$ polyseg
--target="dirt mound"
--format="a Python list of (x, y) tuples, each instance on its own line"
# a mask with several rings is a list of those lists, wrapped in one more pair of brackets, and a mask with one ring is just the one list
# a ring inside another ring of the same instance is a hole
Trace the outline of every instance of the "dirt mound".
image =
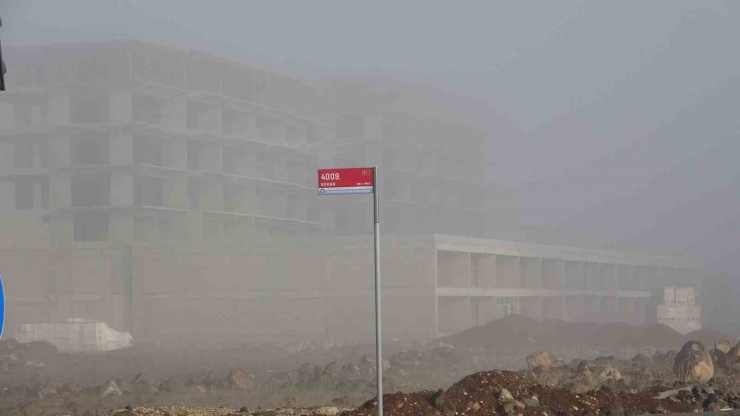
[(683, 335), (669, 327), (662, 325), (653, 325), (636, 327), (623, 323), (600, 324), (596, 323), (568, 323), (556, 320), (548, 320), (543, 322), (517, 315), (511, 315), (441, 339), (442, 342), (461, 348), (482, 348), (487, 349), (524, 347), (528, 345), (546, 348), (566, 348), (589, 347), (593, 348), (616, 347), (643, 347), (647, 346), (663, 349), (674, 348), (694, 338), (711, 345), (725, 335), (711, 330), (701, 330), (688, 335)]
[[(436, 399), (434, 394), (428, 391), (409, 394), (398, 393), (384, 396), (384, 414), (391, 416), (415, 415), (463, 414), (472, 416), (497, 414), (501, 415), (515, 413), (527, 416), (547, 414), (570, 415), (604, 414), (608, 411), (614, 412), (620, 409), (627, 415), (636, 415), (648, 412), (689, 413), (695, 410), (693, 406), (681, 402), (655, 399), (622, 392), (617, 393), (605, 387), (580, 395), (538, 384), (531, 376), (507, 371), (493, 371), (478, 373), (465, 377), (441, 395), (442, 400)], [(345, 413), (346, 416), (375, 416), (376, 405), (374, 400), (353, 411)]]
[(511, 315), (504, 318), (492, 321), (481, 326), (471, 328), (467, 330), (457, 334), (442, 338), (441, 341), (451, 344), (457, 347), (468, 348), (484, 348), (488, 349), (497, 348), (514, 348), (534, 341), (533, 337), (537, 335), (540, 325), (537, 320), (517, 315)]

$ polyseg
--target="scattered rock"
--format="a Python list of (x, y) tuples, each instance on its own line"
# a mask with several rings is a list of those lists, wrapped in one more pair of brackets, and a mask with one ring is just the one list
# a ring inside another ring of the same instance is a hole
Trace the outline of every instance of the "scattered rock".
[(593, 383), (595, 387), (602, 385), (606, 383), (610, 380), (622, 380), (622, 375), (618, 370), (614, 368), (604, 368), (596, 374), (593, 378)]
[(338, 376), (341, 372), (341, 367), (336, 361), (332, 361), (324, 367), (322, 374), (322, 375), (327, 377), (330, 378), (334, 378)]
[(702, 343), (698, 341), (688, 341), (675, 357), (673, 370), (675, 375), (681, 380), (685, 382), (696, 382), (703, 383), (707, 382), (713, 378), (715, 372), (713, 363), (708, 351)]
[(565, 364), (561, 359), (550, 353), (545, 351), (533, 353), (526, 357), (527, 365), (530, 370), (541, 366), (545, 368), (559, 367)]
[(115, 381), (122, 394), (133, 394), (134, 392), (134, 387), (132, 383), (127, 379), (123, 378), (119, 378), (115, 380)]
[(155, 386), (153, 382), (145, 378), (139, 378), (133, 383), (133, 387), (134, 393), (140, 394), (144, 394), (148, 395), (151, 394), (155, 394), (159, 392), (159, 389)]
[(245, 371), (240, 369), (233, 369), (228, 372), (227, 378), (227, 384), (232, 388), (244, 391), (250, 391), (254, 389), (254, 385), (253, 376)]
[(502, 389), (499, 394), (499, 401), (504, 402), (508, 401), (512, 401), (515, 399), (514, 398), (510, 392), (506, 389)]
[(186, 389), (185, 381), (181, 378), (176, 376), (172, 376), (163, 382), (160, 387), (164, 391), (168, 393), (184, 393)]
[(116, 396), (120, 396), (122, 393), (119, 387), (115, 381), (111, 380), (102, 385), (100, 389), (101, 395), (103, 397), (112, 396), (110, 395)]
[(606, 410), (606, 416), (625, 416), (624, 408), (619, 405), (620, 404), (615, 404), (611, 406)]
[(42, 398), (44, 397), (53, 396), (58, 394), (58, 390), (61, 389), (62, 385), (58, 383), (48, 383), (42, 387), (39, 391), (38, 396)]
[(650, 358), (643, 354), (637, 354), (630, 360), (633, 364), (642, 368), (650, 366), (652, 364), (652, 360)]
[(539, 407), (539, 402), (537, 398), (535, 397), (526, 397), (521, 400), (527, 405), (525, 406), (534, 407)]
[(727, 339), (723, 339), (718, 341), (715, 345), (715, 349), (721, 351), (726, 354), (730, 351), (731, 347), (730, 341)]
[(508, 415), (514, 412), (515, 404), (516, 403), (512, 400), (504, 402), (502, 402), (499, 406), (499, 411), (504, 414)]
[(740, 363), (740, 341), (736, 346), (728, 350), (726, 354), (726, 358), (727, 368), (731, 369), (735, 369), (736, 365)]

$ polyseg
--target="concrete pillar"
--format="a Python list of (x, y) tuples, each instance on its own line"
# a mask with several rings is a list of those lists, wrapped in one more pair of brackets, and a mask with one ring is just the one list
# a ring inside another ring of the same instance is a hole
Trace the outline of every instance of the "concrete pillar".
[(111, 182), (110, 197), (111, 205), (116, 207), (127, 206), (134, 206), (134, 178), (132, 174), (115, 174), (111, 176)]
[(186, 209), (188, 205), (188, 178), (183, 176), (183, 177), (168, 178), (164, 180), (162, 192), (163, 192), (163, 205), (168, 208), (173, 208)]
[(130, 165), (134, 163), (133, 154), (133, 137), (131, 133), (119, 131), (112, 134), (110, 141), (110, 161), (112, 165)]
[(110, 92), (109, 98), (110, 114), (110, 121), (113, 126), (117, 125), (132, 123), (133, 107), (133, 102), (131, 90), (116, 90)]
[(188, 170), (188, 155), (187, 140), (183, 138), (167, 138), (163, 140), (162, 153), (162, 165), (165, 167), (183, 170)]

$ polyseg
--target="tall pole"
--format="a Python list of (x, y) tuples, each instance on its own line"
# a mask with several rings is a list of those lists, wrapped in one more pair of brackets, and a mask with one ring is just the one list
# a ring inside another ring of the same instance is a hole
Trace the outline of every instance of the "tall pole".
[(377, 167), (373, 167), (373, 189), (374, 211), (374, 244), (375, 266), (375, 291), (376, 335), (376, 359), (377, 395), (377, 416), (383, 416), (383, 379), (382, 377), (383, 371), (381, 321), (381, 296), (380, 273), (380, 247), (379, 242), (380, 220), (380, 208), (379, 204), (380, 200), (379, 190), (378, 171)]

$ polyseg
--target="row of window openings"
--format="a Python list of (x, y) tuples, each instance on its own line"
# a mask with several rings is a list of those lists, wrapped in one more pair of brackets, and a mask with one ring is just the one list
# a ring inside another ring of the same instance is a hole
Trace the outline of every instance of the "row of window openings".
[[(274, 180), (281, 179), (290, 182), (305, 184), (307, 178), (314, 171), (309, 169), (301, 162), (255, 154), (253, 160), (250, 154), (240, 148), (224, 148), (222, 153), (220, 148), (190, 143), (187, 147), (187, 165), (188, 170), (222, 171), (228, 174), (247, 176), (254, 175)], [(91, 138), (77, 138), (72, 140), (71, 151), (71, 163), (76, 166), (97, 165), (106, 165), (110, 163), (110, 141)], [(163, 140), (154, 138), (135, 138), (133, 144), (133, 162), (138, 164), (167, 167), (163, 161)], [(26, 166), (31, 163), (30, 148), (27, 155), (23, 153)], [(223, 167), (219, 169), (218, 164), (223, 154)]]
[[(299, 208), (304, 205), (305, 198), (298, 196), (286, 195), (276, 192), (259, 192), (253, 195), (246, 191), (228, 190), (223, 193), (223, 198), (219, 198), (218, 203), (221, 207), (207, 205), (208, 189), (197, 184), (192, 184), (188, 187), (189, 207), (197, 209), (210, 208), (214, 210), (224, 210), (232, 212), (251, 211), (249, 200), (253, 198), (262, 203), (256, 204), (260, 215), (267, 215), (279, 213), (285, 210), (285, 216), (300, 218)], [(73, 207), (102, 207), (111, 205), (111, 181), (110, 176), (96, 176), (80, 177), (73, 180), (71, 186), (71, 201)], [(134, 206), (145, 206), (164, 207), (164, 180), (160, 178), (146, 177), (137, 177), (134, 182)], [(306, 207), (309, 217), (315, 216), (311, 207)], [(42, 192), (43, 196), (48, 193)]]
[[(224, 237), (244, 238), (254, 234), (266, 236), (271, 234), (278, 235), (282, 232), (286, 235), (295, 235), (304, 234), (308, 231), (302, 226), (283, 226), (243, 221), (238, 222), (203, 218), (203, 238), (210, 239)], [(152, 239), (159, 240), (184, 240), (192, 237), (189, 230), (185, 224), (179, 223), (175, 217), (154, 218), (148, 217), (134, 217), (134, 234), (137, 241)], [(75, 215), (73, 219), (73, 234), (74, 241), (83, 242), (93, 242), (108, 241), (110, 232), (110, 216), (104, 212), (91, 212)]]

